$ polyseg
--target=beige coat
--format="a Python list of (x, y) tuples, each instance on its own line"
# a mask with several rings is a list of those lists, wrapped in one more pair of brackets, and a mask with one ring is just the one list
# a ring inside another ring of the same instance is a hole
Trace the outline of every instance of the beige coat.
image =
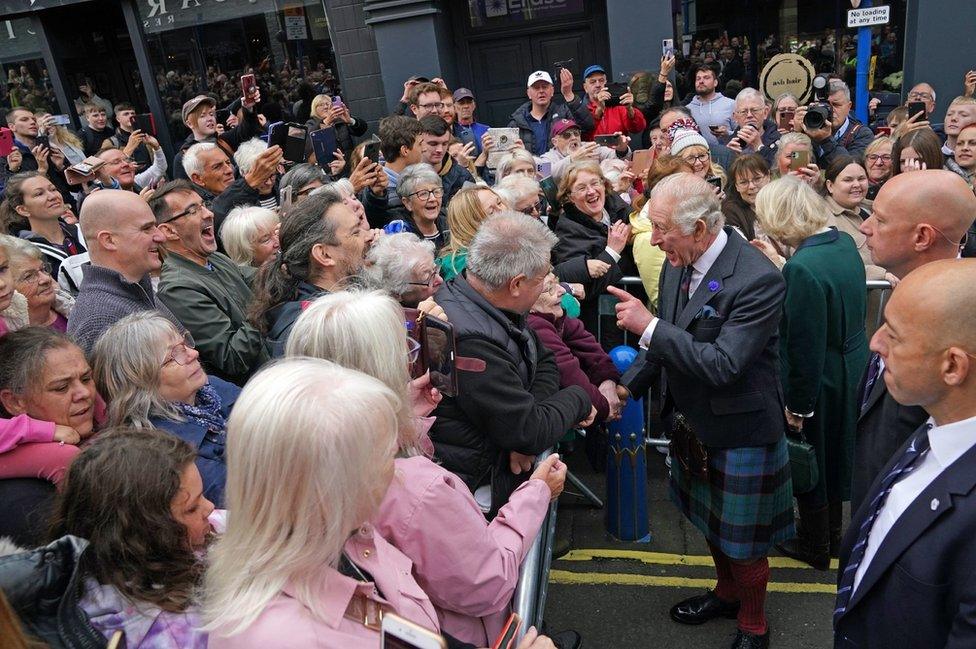
[[(834, 217), (828, 222), (828, 226), (836, 227), (840, 231), (849, 234), (854, 240), (865, 267), (867, 280), (880, 280), (884, 279), (886, 271), (883, 267), (873, 264), (870, 251), (867, 246), (866, 237), (859, 229), (863, 219), (859, 213), (843, 208), (829, 195), (825, 198)], [(860, 204), (860, 208), (870, 214), (874, 202), (866, 200)]]

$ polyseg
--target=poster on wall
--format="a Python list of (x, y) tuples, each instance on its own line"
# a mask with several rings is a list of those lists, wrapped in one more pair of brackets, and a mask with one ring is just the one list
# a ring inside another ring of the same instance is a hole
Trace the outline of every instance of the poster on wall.
[(470, 18), (472, 27), (490, 27), (517, 24), (583, 14), (585, 9), (583, 0), (468, 0)]

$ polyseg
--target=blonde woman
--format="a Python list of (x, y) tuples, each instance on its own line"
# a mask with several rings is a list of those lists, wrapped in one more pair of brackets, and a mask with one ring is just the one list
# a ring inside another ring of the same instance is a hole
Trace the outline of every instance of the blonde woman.
[(38, 135), (47, 135), (50, 143), (53, 147), (59, 149), (67, 161), (68, 165), (76, 164), (84, 160), (85, 156), (83, 143), (80, 138), (66, 127), (55, 123), (52, 115), (45, 112), (34, 113), (38, 126)]
[(566, 468), (555, 455), (540, 464), (529, 480), (515, 491), (490, 525), (464, 482), (420, 453), (421, 448), (433, 451), (425, 432), (433, 419), (426, 419), (441, 398), (425, 376), (410, 382), (408, 345), (401, 308), (393, 299), (379, 292), (343, 291), (318, 298), (297, 320), (286, 349), (287, 357), (318, 357), (377, 378), (400, 400), (396, 473), (377, 514), (372, 519), (378, 532), (413, 562), (413, 575), (435, 605), (444, 632), (482, 648), (500, 632), (508, 614), (522, 562), (547, 513), (549, 504), (562, 491)]
[(468, 247), (481, 224), (487, 217), (507, 209), (505, 202), (501, 196), (492, 189), (485, 187), (468, 187), (460, 190), (451, 199), (447, 208), (447, 225), (451, 235), (449, 242), (443, 247), (437, 260), (440, 272), (445, 281), (451, 280), (466, 268)]
[(441, 625), (430, 600), (411, 575), (411, 561), (382, 538), (370, 525), (394, 475), (401, 401), (395, 393), (376, 379), (320, 359), (300, 358), (277, 363), (254, 375), (240, 396), (241, 406), (229, 421), (227, 500), (232, 511), (225, 534), (211, 548), (211, 564), (205, 579), (204, 611), (212, 649), (266, 649), (299, 647), (374, 648), (379, 645), (379, 623), (383, 612), (392, 612), (437, 633)]
[(514, 148), (500, 157), (496, 171), (496, 183), (510, 175), (517, 174), (525, 175), (534, 178), (536, 174), (536, 161), (530, 152), (523, 148)]
[[(307, 130), (312, 131), (328, 127), (334, 127), (338, 149), (347, 155), (353, 150), (355, 143), (353, 138), (361, 136), (366, 132), (368, 125), (366, 121), (358, 118), (352, 117), (348, 107), (341, 103), (337, 104), (335, 99), (325, 94), (319, 94), (313, 98), (310, 107), (310, 118), (306, 123)], [(324, 165), (333, 161), (319, 161)]]
[(849, 500), (855, 428), (858, 410), (857, 387), (867, 361), (865, 269), (852, 236), (827, 226), (830, 213), (823, 198), (798, 178), (787, 176), (768, 183), (758, 194), (755, 206), (758, 222), (767, 236), (796, 251), (782, 268), (787, 288), (780, 328), (780, 354), (787, 423), (803, 433), (816, 452), (820, 477), (812, 491), (796, 495), (800, 519), (797, 538), (779, 545), (781, 552), (825, 571), (829, 566), (832, 546), (836, 551), (840, 539), (842, 500)]
[(264, 262), (276, 255), (280, 247), (278, 237), (279, 219), (274, 210), (257, 206), (238, 206), (230, 211), (221, 225), (219, 234), (228, 255), (234, 262), (242, 266), (260, 267)]

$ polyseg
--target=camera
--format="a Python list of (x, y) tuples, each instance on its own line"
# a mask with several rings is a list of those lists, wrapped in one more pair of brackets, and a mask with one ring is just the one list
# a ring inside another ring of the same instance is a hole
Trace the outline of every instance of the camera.
[(803, 120), (804, 127), (810, 130), (818, 130), (829, 124), (833, 118), (833, 110), (828, 100), (829, 94), (829, 78), (825, 75), (818, 75), (814, 78), (812, 83), (815, 95), (814, 101), (809, 104)]

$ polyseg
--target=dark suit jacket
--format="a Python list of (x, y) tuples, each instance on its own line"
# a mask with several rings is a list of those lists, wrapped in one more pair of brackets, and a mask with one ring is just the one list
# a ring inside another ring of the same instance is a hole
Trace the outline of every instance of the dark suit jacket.
[(659, 286), (659, 318), (649, 346), (625, 374), (621, 382), (637, 397), (642, 396), (663, 370), (664, 415), (671, 405), (686, 416), (700, 441), (708, 446), (724, 448), (767, 445), (779, 440), (785, 429), (783, 393), (779, 376), (778, 329), (785, 292), (785, 283), (781, 274), (766, 257), (727, 226), (728, 242), (683, 310), (677, 312), (682, 270), (665, 262)]
[(916, 429), (927, 420), (928, 414), (919, 406), (904, 406), (896, 402), (887, 391), (883, 376), (875, 381), (866, 403), (864, 399), (864, 391), (867, 375), (866, 369), (861, 378), (857, 393), (858, 405), (865, 404), (860, 410), (856, 427), (851, 498), (851, 513), (856, 512), (862, 503), (871, 485), (892, 456), (906, 441)]
[[(976, 446), (952, 464), (921, 493), (892, 527), (867, 569), (844, 614), (838, 621), (835, 630), (835, 649), (945, 648), (962, 649), (976, 646), (976, 553), (972, 549), (976, 534)], [(866, 505), (856, 512), (841, 547), (839, 574), (843, 574), (859, 529), (869, 513)], [(877, 492), (881, 479), (894, 465), (903, 452), (906, 442), (883, 469), (868, 492), (872, 499)]]

